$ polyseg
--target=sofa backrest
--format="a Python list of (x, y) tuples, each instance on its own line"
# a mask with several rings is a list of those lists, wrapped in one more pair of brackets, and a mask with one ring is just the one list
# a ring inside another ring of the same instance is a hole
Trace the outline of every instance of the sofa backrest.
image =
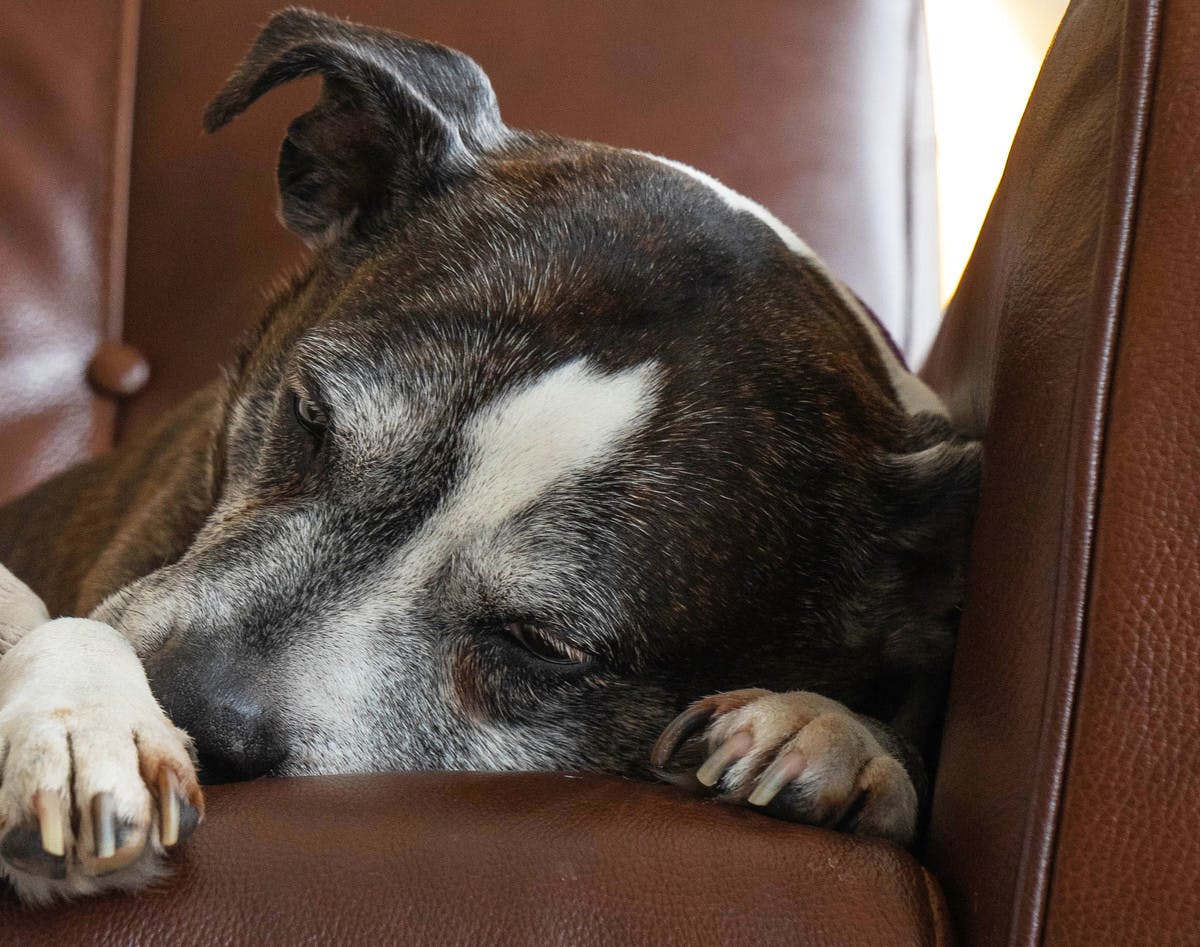
[[(8, 119), (0, 148), (0, 435), (17, 437), (19, 449), (0, 452), (0, 502), (70, 464), (144, 432), (163, 411), (213, 375), (243, 329), (260, 315), (264, 290), (302, 255), (302, 247), (274, 220), (274, 165), (285, 128), (316, 96), (316, 79), (279, 89), (215, 137), (200, 134), (200, 113), (281, 0), (187, 3), (174, 0), (89, 0), (65, 5), (0, 0), (0, 108)], [(650, 150), (696, 165), (767, 205), (800, 232), (879, 313), (900, 342), (922, 348), (937, 321), (932, 135), (920, 0), (836, 0), (804, 6), (785, 0), (699, 5), (681, 0), (562, 4), (549, 0), (491, 0), (453, 4), (417, 0), (332, 0), (317, 5), (332, 13), (445, 42), (475, 55), (492, 77), (507, 123)], [(150, 362), (150, 383), (118, 405), (83, 381), (90, 359), (105, 339), (129, 343)]]

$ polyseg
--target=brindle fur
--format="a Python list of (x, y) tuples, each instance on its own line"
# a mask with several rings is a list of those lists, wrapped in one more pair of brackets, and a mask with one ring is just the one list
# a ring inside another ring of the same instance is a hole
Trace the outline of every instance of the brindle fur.
[[(504, 129), (479, 68), (459, 54), (292, 10), (276, 17), (207, 115), (210, 127), (222, 124), (274, 85), (313, 71), (327, 79), (321, 102), (291, 127), (279, 163), (284, 218), (316, 251), (307, 271), (276, 299), (229, 372), (167, 417), (151, 437), (61, 476), (0, 511), (0, 557), (60, 614), (86, 613), (117, 592), (99, 614), (120, 628), (130, 615), (129, 587), (148, 589), (184, 561), (189, 577), (239, 598), (246, 553), (302, 516), (322, 516), (319, 550), (303, 561), (271, 546), (256, 566), (270, 573), (228, 625), (199, 612), (175, 615), (141, 650), (154, 684), (179, 724), (208, 737), (203, 698), (177, 692), (232, 668), (271, 691), (301, 649), (320, 674), (325, 612), (410, 537), (460, 476), (461, 422), (500, 392), (576, 357), (612, 372), (654, 360), (663, 378), (653, 419), (611, 465), (549, 495), (523, 518), (578, 557), (577, 584), (534, 617), (573, 630), (598, 656), (586, 671), (546, 668), (496, 635), (504, 618), (536, 609), (511, 589), (445, 570), (420, 595), (420, 614), (400, 617), (420, 645), (385, 657), (402, 678), (378, 694), (368, 722), (384, 742), (326, 733), (274, 706), (286, 752), (273, 773), (439, 766), (572, 766), (645, 775), (647, 751), (658, 731), (693, 698), (744, 687), (816, 690), (878, 720), (898, 720), (944, 671), (951, 650), (978, 465), (977, 449), (957, 439), (943, 418), (902, 410), (877, 351), (828, 275), (749, 214), (735, 212), (709, 189), (648, 158), (615, 148)], [(292, 390), (332, 384), (380, 384), (398, 398), (423, 399), (436, 421), (410, 433), (421, 449), (362, 448), (331, 435), (319, 450), (291, 415)], [(383, 654), (387, 633), (378, 617), (360, 631)]]

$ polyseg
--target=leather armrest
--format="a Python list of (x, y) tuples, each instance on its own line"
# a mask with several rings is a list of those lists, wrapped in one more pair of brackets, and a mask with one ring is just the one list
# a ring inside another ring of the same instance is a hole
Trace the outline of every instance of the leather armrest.
[(1200, 637), (1200, 457), (1197, 323), (1200, 165), (1200, 5), (1153, 0), (1072, 0), (1031, 95), (1002, 180), (926, 371), (965, 426), (986, 434), (980, 501), (932, 809), (929, 852), (964, 936), (973, 943), (1104, 944), (1196, 942), (1200, 928), (1200, 715)]
[(136, 943), (140, 944), (455, 943), (603, 944), (608, 943), (900, 944), (947, 943), (949, 926), (939, 889), (909, 854), (891, 845), (791, 824), (690, 796), (672, 787), (590, 775), (411, 773), (384, 776), (282, 779), (212, 788), (207, 818), (179, 860), (174, 876), (155, 890), (29, 912), (0, 897), (0, 930), (20, 944)]

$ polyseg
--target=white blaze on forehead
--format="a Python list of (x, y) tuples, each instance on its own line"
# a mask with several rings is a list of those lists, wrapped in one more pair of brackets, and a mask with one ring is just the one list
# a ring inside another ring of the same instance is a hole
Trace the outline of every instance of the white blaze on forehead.
[(644, 424), (654, 404), (655, 365), (647, 363), (612, 374), (602, 374), (578, 358), (497, 399), (475, 416), (467, 426), (468, 473), (452, 499), (451, 508), (457, 519), (482, 526), (497, 526), (532, 503), (549, 487), (572, 475), (604, 464), (616, 447)]
[(464, 477), (400, 554), (399, 564), (405, 580), (420, 582), (461, 542), (491, 533), (530, 505), (553, 486), (590, 470), (599, 469), (612, 459), (623, 443), (646, 424), (655, 406), (659, 371), (653, 361), (613, 373), (603, 373), (579, 358), (524, 383), (482, 408), (465, 426)]
[(707, 174), (683, 163), (644, 152), (637, 153), (673, 168), (708, 187), (736, 211), (751, 214), (770, 228), (788, 248), (821, 271), (865, 329), (879, 352), (900, 403), (911, 414), (927, 411), (947, 416), (947, 410), (938, 396), (920, 379), (908, 370), (886, 339), (880, 326), (846, 285), (829, 271), (825, 264), (798, 235), (760, 204), (738, 193)]

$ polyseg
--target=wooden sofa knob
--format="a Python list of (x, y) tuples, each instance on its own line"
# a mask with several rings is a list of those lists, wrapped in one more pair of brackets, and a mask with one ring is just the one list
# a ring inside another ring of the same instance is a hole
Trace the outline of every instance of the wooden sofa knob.
[(107, 341), (102, 344), (90, 362), (87, 375), (90, 382), (99, 393), (115, 397), (130, 397), (142, 391), (150, 377), (150, 366), (144, 355), (136, 348), (123, 342)]

